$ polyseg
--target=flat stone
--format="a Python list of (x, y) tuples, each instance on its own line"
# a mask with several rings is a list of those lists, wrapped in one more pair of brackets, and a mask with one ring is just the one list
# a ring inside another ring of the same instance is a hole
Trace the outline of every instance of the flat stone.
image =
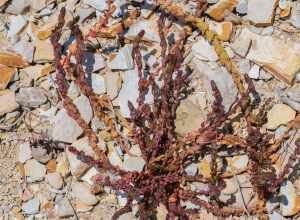
[(48, 182), (50, 186), (51, 186), (56, 189), (61, 189), (63, 185), (63, 180), (59, 173), (58, 173), (54, 172), (56, 173), (50, 173), (45, 176), (46, 183), (47, 182)]
[(24, 142), (26, 143), (23, 143), (19, 145), (18, 156), (18, 161), (22, 163), (24, 163), (28, 160), (32, 158), (32, 153), (31, 149), (30, 144), (29, 142)]
[(0, 51), (0, 64), (11, 67), (19, 67), (21, 68), (26, 66), (27, 64), (25, 60), (19, 55), (15, 53), (4, 51)]
[(262, 1), (258, 0), (248, 0), (248, 4), (247, 17), (251, 22), (258, 26), (267, 26), (272, 24), (274, 19), (275, 9), (277, 5), (277, 0), (266, 0)]
[(211, 6), (207, 9), (206, 13), (215, 20), (217, 21), (221, 21), (224, 19), (225, 11), (233, 11), (236, 6), (238, 2), (238, 0), (220, 0), (215, 4)]
[(33, 42), (29, 42), (24, 38), (23, 38), (13, 46), (13, 50), (17, 53), (21, 55), (27, 62), (31, 63), (33, 61), (34, 51), (35, 49), (34, 44)]
[(245, 28), (239, 36), (239, 41), (247, 40), (251, 40), (252, 44), (247, 56), (247, 60), (248, 59), (256, 63), (264, 68), (276, 77), (286, 82), (287, 83), (292, 84), (294, 79), (296, 75), (300, 69), (300, 44), (290, 40), (276, 38), (271, 36), (262, 36), (254, 33)]
[(155, 42), (159, 43), (160, 42), (160, 38), (158, 32), (157, 21), (153, 19), (149, 19), (145, 20), (146, 19), (141, 19), (131, 25), (128, 31), (125, 35), (126, 38), (134, 40), (138, 34), (143, 30), (146, 30), (144, 35), (142, 39), (146, 41)]
[(46, 169), (44, 165), (40, 163), (36, 160), (35, 159), (31, 159), (26, 162), (24, 167), (25, 169), (25, 173), (28, 177), (31, 182), (34, 182), (43, 180), (46, 174)]
[(59, 218), (65, 218), (74, 216), (75, 213), (74, 212), (73, 208), (70, 203), (68, 199), (66, 198), (62, 198), (64, 199), (59, 200), (55, 206), (56, 212), (57, 213)]
[(95, 205), (98, 201), (98, 200), (95, 195), (94, 196), (91, 192), (91, 186), (88, 184), (81, 182), (74, 182), (71, 187), (72, 188), (72, 192), (75, 198), (76, 198), (87, 205)]
[(141, 172), (143, 169), (145, 165), (145, 162), (143, 158), (141, 157), (129, 156), (131, 155), (125, 154), (124, 156), (123, 169), (126, 171), (132, 172), (134, 171)]
[(237, 64), (241, 74), (248, 74), (251, 68), (251, 65), (249, 60), (245, 59), (241, 59), (238, 63), (237, 61)]
[(74, 142), (82, 133), (83, 132), (82, 128), (78, 125), (76, 121), (69, 116), (66, 111), (66, 110), (63, 109), (58, 112), (56, 116), (55, 115), (54, 124), (52, 130), (52, 138), (55, 140), (70, 143)]
[(85, 0), (84, 3), (89, 5), (96, 9), (96, 10), (101, 11), (107, 10), (108, 8), (106, 1), (90, 0)]
[(6, 9), (5, 12), (11, 14), (17, 15), (22, 14), (31, 7), (30, 6), (31, 1), (29, 0), (12, 0)]
[[(91, 166), (87, 164), (82, 162), (83, 161), (78, 160), (77, 156), (71, 152), (67, 149), (66, 152), (66, 154), (70, 167), (71, 174), (75, 177), (79, 177), (83, 175), (88, 169)], [(73, 145), (75, 148), (84, 152), (88, 155), (93, 157), (95, 153), (89, 144), (87, 136), (72, 143), (72, 147)]]
[(200, 37), (200, 39), (196, 42), (193, 44), (191, 52), (193, 56), (194, 56), (201, 60), (208, 61), (216, 61), (219, 59), (217, 54), (216, 53), (214, 49), (208, 41), (202, 37)]
[(5, 114), (13, 111), (19, 107), (18, 103), (16, 101), (15, 92), (8, 90), (2, 90), (4, 91), (0, 91), (0, 116), (1, 116)]
[(229, 178), (231, 179), (224, 179), (226, 186), (221, 192), (226, 195), (230, 195), (235, 194), (238, 190), (239, 187), (237, 183), (234, 178)]
[(300, 210), (300, 198), (296, 191), (296, 190), (292, 182), (288, 181), (285, 181), (280, 188), (281, 200), (280, 206), (281, 214), (284, 216), (292, 216), (299, 212)]
[(294, 119), (296, 115), (296, 111), (284, 104), (277, 104), (272, 107), (272, 108), (267, 114), (268, 121), (266, 125), (267, 129), (273, 130), (277, 128), (277, 127), (281, 125), (285, 125), (290, 121)]
[(248, 9), (248, 0), (239, 0), (237, 6), (236, 5), (236, 10), (238, 13), (243, 15), (247, 13)]
[(105, 86), (107, 91), (106, 91), (111, 100), (115, 99), (117, 97), (122, 86), (122, 81), (120, 76), (119, 73), (115, 72), (107, 72), (105, 75)]
[(5, 65), (0, 65), (0, 74), (1, 72), (0, 79), (0, 90), (6, 89), (6, 88), (8, 84), (14, 77), (17, 70), (16, 68), (4, 66)]
[(91, 107), (89, 99), (85, 96), (84, 95), (80, 95), (79, 97), (74, 100), (74, 103), (79, 111), (80, 114), (83, 119), (88, 123), (90, 122), (93, 116), (93, 111)]
[(18, 34), (24, 29), (28, 22), (25, 16), (21, 15), (13, 16), (13, 14), (10, 18), (10, 24), (9, 29), (7, 33), (7, 37), (10, 38), (11, 38)]
[(27, 67), (21, 70), (25, 72), (26, 72), (29, 77), (34, 80), (37, 80), (40, 76), (41, 78), (42, 71), (44, 67), (44, 65), (43, 65), (35, 64), (37, 65), (32, 65)]
[(80, 95), (80, 90), (74, 81), (72, 81), (69, 86), (67, 94), (70, 98), (74, 100), (75, 99)]
[(294, 3), (292, 11), (291, 20), (293, 26), (297, 28), (300, 28), (300, 3), (298, 2), (294, 2)]
[(40, 206), (40, 202), (38, 198), (33, 198), (35, 199), (32, 199), (28, 201), (22, 205), (22, 209), (25, 214), (32, 215), (37, 214), (39, 211)]
[(258, 79), (260, 75), (260, 66), (259, 66), (255, 64), (254, 64), (250, 70), (248, 74), (250, 78), (254, 79)]
[(132, 52), (133, 46), (130, 44), (128, 44), (121, 48), (114, 58), (108, 63), (108, 67), (112, 70), (129, 70), (134, 68), (134, 63), (132, 57)]
[(247, 54), (251, 45), (251, 39), (243, 36), (243, 33), (241, 33), (237, 39), (231, 44), (230, 45), (230, 46), (233, 50), (235, 53), (244, 58)]
[(54, 56), (51, 43), (47, 40), (36, 40), (36, 45), (35, 43), (36, 49), (34, 55), (34, 61), (40, 63), (45, 62), (49, 62), (54, 60)]
[(91, 185), (93, 185), (94, 184), (93, 177), (95, 177), (95, 176), (100, 174), (98, 170), (95, 168), (94, 167), (90, 168), (80, 179), (85, 182), (86, 182)]
[(45, 6), (46, 8), (47, 4), (48, 0), (31, 0), (31, 8), (36, 12), (42, 10)]
[[(137, 104), (136, 101), (138, 97), (139, 94), (138, 87), (139, 78), (136, 70), (135, 69), (133, 70), (125, 71), (123, 75), (122, 76), (123, 82), (122, 87), (117, 98), (118, 102), (120, 106), (120, 111), (124, 118), (125, 117), (130, 117), (130, 112), (128, 106), (128, 101), (132, 102), (133, 106), (137, 108)], [(145, 99), (146, 103), (150, 103), (153, 101), (153, 97), (151, 93), (152, 92), (148, 92)]]
[(83, 64), (85, 72), (88, 74), (98, 71), (102, 69), (106, 66), (106, 63), (102, 55), (97, 53), (93, 53), (87, 52), (84, 54)]
[(92, 87), (94, 92), (99, 95), (104, 93), (106, 92), (105, 81), (104, 77), (102, 75), (98, 74), (92, 74), (91, 80), (92, 84)]
[(21, 88), (19, 91), (19, 92), (16, 97), (17, 102), (22, 106), (29, 107), (37, 107), (43, 104), (47, 101), (47, 98), (43, 92), (40, 88), (32, 87), (28, 87), (30, 88)]
[(69, 162), (67, 158), (66, 153), (63, 153), (59, 155), (57, 159), (56, 172), (61, 173), (59, 174), (63, 177), (67, 177), (69, 175), (70, 171), (70, 167)]

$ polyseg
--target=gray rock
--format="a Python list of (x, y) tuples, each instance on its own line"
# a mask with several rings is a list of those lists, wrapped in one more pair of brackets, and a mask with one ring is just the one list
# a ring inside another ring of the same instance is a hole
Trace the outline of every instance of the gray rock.
[(92, 77), (91, 83), (92, 81), (92, 87), (94, 92), (99, 95), (105, 93), (106, 91), (105, 85), (105, 81), (104, 77), (99, 74), (92, 74), (92, 75), (91, 79)]
[(108, 9), (107, 6), (107, 5), (106, 1), (90, 0), (85, 0), (84, 2), (89, 5), (96, 9), (96, 10), (103, 11)]
[(196, 163), (192, 163), (185, 168), (185, 173), (186, 171), (187, 175), (192, 176), (196, 175), (198, 170), (198, 165)]
[(57, 114), (54, 120), (54, 124), (52, 128), (52, 133), (51, 135), (54, 140), (61, 141), (68, 143), (72, 143), (73, 142), (81, 135), (83, 131), (81, 127), (78, 125), (76, 121), (69, 116), (66, 112), (66, 110), (62, 109)]
[(247, 13), (248, 5), (248, 0), (239, 0), (237, 6), (236, 5), (236, 10), (239, 14), (243, 14), (242, 15)]
[(28, 22), (25, 16), (21, 15), (13, 16), (13, 14), (10, 18), (10, 22), (9, 29), (7, 33), (7, 37), (9, 38), (13, 38), (14, 37), (24, 29)]
[(251, 39), (247, 38), (245, 39), (242, 37), (240, 37), (236, 39), (230, 46), (235, 53), (242, 57), (246, 57), (246, 56), (249, 51), (249, 50), (251, 43)]
[(18, 15), (22, 14), (31, 7), (30, 6), (31, 1), (29, 0), (12, 0), (6, 9), (5, 12), (11, 14)]
[(250, 78), (254, 79), (258, 79), (260, 75), (260, 66), (259, 66), (255, 64), (254, 64), (250, 70), (248, 74)]
[(61, 189), (63, 185), (63, 180), (59, 173), (54, 172), (56, 173), (51, 173), (47, 174), (45, 178), (48, 183), (49, 183), (49, 185), (56, 189)]
[(57, 213), (59, 218), (65, 218), (74, 216), (74, 212), (73, 208), (70, 203), (68, 199), (66, 198), (64, 198), (62, 199), (57, 202), (55, 206), (56, 212)]
[(293, 7), (292, 12), (291, 21), (293, 26), (297, 28), (300, 28), (300, 4), (299, 2), (295, 2)]
[(300, 112), (300, 102), (297, 102), (293, 100), (288, 98), (289, 97), (281, 97), (281, 101), (285, 104), (286, 104), (290, 107), (298, 112)]
[(51, 159), (51, 153), (48, 153), (46, 148), (45, 148), (41, 146), (37, 146), (39, 147), (34, 147), (32, 150), (32, 154), (33, 158), (40, 162), (41, 163), (45, 164), (46, 163)]
[(46, 173), (46, 169), (44, 165), (40, 163), (36, 160), (35, 159), (31, 159), (26, 162), (24, 166), (26, 176), (28, 176), (29, 180), (32, 182), (40, 181), (44, 179)]
[(248, 4), (247, 15), (247, 19), (248, 19), (252, 22), (257, 25), (263, 26), (267, 26), (272, 24), (274, 17), (274, 12), (277, 5), (277, 0), (263, 0), (265, 1), (257, 0), (249, 0)]
[(108, 63), (109, 68), (112, 70), (129, 70), (134, 68), (134, 63), (132, 57), (132, 50), (133, 48), (132, 44), (127, 44), (122, 48), (120, 49), (116, 56), (112, 61)]
[(119, 73), (115, 72), (109, 72), (105, 74), (105, 83), (108, 96), (113, 100), (114, 99), (118, 96), (120, 90), (122, 85), (121, 79)]
[(95, 11), (96, 12), (94, 8), (88, 7), (90, 8), (84, 8), (80, 7), (77, 11), (78, 17), (79, 15), (79, 20), (78, 22), (82, 23), (88, 19), (89, 18), (95, 15)]
[(275, 139), (280, 140), (283, 136), (286, 131), (287, 131), (287, 127), (282, 125), (283, 126), (279, 126), (275, 131)]
[(242, 59), (238, 62), (237, 63), (237, 64), (241, 73), (244, 74), (249, 74), (249, 72), (251, 68), (250, 61), (246, 59)]
[(91, 192), (91, 187), (89, 184), (81, 182), (73, 182), (71, 188), (72, 188), (72, 192), (75, 198), (79, 199), (82, 202), (87, 205), (95, 205), (98, 201), (98, 200), (95, 195), (94, 196)]
[(18, 161), (22, 163), (26, 162), (28, 160), (32, 157), (32, 153), (31, 149), (30, 144), (29, 142), (26, 142), (19, 145), (18, 157)]
[(16, 97), (17, 102), (22, 106), (29, 107), (37, 107), (43, 104), (47, 101), (47, 97), (44, 94), (41, 88), (30, 87), (28, 88), (21, 88), (19, 92)]
[(136, 171), (141, 172), (143, 169), (145, 165), (145, 162), (143, 158), (141, 157), (137, 157), (131, 156), (127, 154), (124, 155), (123, 169), (130, 172), (132, 171)]
[(104, 68), (106, 64), (106, 63), (102, 55), (101, 54), (86, 52), (84, 55), (83, 63), (84, 69), (87, 74), (91, 74), (92, 73), (100, 70)]
[(82, 118), (88, 123), (90, 122), (93, 116), (93, 112), (91, 107), (89, 99), (86, 96), (82, 95), (80, 96), (74, 100), (74, 103), (78, 109)]
[(260, 71), (259, 75), (259, 79), (261, 79), (267, 81), (272, 79), (273, 77), (270, 73), (265, 70), (266, 69), (261, 68)]
[(32, 215), (37, 214), (39, 211), (40, 206), (40, 202), (38, 198), (34, 198), (26, 202), (22, 205), (22, 209), (25, 214)]
[(220, 0), (207, 0), (207, 3), (212, 4), (214, 4), (218, 2)]

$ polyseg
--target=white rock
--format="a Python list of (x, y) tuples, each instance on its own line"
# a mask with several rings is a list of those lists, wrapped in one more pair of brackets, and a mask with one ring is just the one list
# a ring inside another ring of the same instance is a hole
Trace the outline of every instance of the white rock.
[(46, 173), (46, 169), (44, 165), (40, 163), (36, 160), (35, 159), (31, 159), (26, 162), (24, 166), (26, 176), (30, 177), (29, 178), (29, 181), (33, 182), (40, 181), (44, 179)]
[(145, 162), (143, 158), (142, 157), (138, 157), (130, 156), (127, 154), (126, 153), (124, 157), (123, 168), (126, 171), (132, 172), (130, 171), (136, 171), (141, 172), (143, 169), (145, 165)]
[(288, 181), (285, 181), (280, 188), (280, 192), (282, 200), (280, 205), (281, 213), (284, 216), (292, 216), (299, 212), (300, 210), (300, 198), (296, 191), (296, 190), (292, 182)]
[[(137, 105), (136, 101), (138, 97), (139, 93), (138, 88), (138, 82), (139, 80), (138, 75), (136, 70), (128, 70), (130, 71), (125, 71), (123, 75), (122, 74), (123, 82), (122, 87), (117, 98), (118, 102), (119, 102), (121, 114), (125, 117), (130, 117), (130, 112), (128, 106), (128, 101), (132, 102), (132, 104), (136, 107), (138, 106)], [(148, 92), (146, 96), (146, 101), (147, 103), (151, 103), (153, 101), (153, 97), (151, 92)]]
[(104, 68), (106, 64), (106, 63), (102, 55), (97, 53), (92, 53), (88, 52), (84, 54), (83, 64), (85, 72), (90, 73), (98, 71)]
[(54, 124), (52, 129), (52, 133), (51, 135), (54, 140), (61, 141), (68, 143), (72, 143), (73, 142), (81, 135), (83, 131), (81, 127), (79, 126), (75, 120), (74, 120), (67, 114), (65, 109), (61, 109), (57, 114), (54, 120)]
[(93, 167), (89, 169), (81, 178), (81, 180), (86, 182), (91, 185), (95, 184), (94, 183), (92, 179), (95, 176), (99, 174), (99, 171)]
[(293, 7), (292, 12), (291, 21), (293, 26), (297, 28), (300, 28), (300, 4), (299, 2), (295, 2)]
[(74, 211), (68, 199), (66, 198), (62, 198), (64, 199), (59, 200), (55, 206), (56, 212), (58, 215), (58, 217), (63, 218), (70, 217), (74, 215)]
[(129, 151), (132, 155), (137, 156), (142, 156), (142, 153), (140, 148), (139, 145), (133, 145), (130, 149)]
[(238, 62), (237, 63), (237, 64), (241, 73), (244, 74), (249, 74), (249, 73), (251, 66), (250, 61), (246, 59), (242, 59)]
[(106, 1), (90, 0), (85, 0), (84, 2), (89, 5), (96, 9), (96, 10), (103, 11), (108, 9), (107, 6), (107, 5)]
[(235, 179), (233, 178), (229, 178), (231, 179), (224, 179), (226, 186), (222, 191), (222, 193), (226, 195), (230, 195), (236, 193), (238, 191), (238, 187), (239, 187)]
[(247, 54), (249, 50), (251, 43), (251, 39), (247, 38), (244, 38), (243, 34), (241, 33), (242, 34), (238, 35), (242, 37), (238, 37), (230, 46), (236, 54), (240, 55), (242, 57), (246, 57)]
[[(72, 153), (71, 153), (67, 148), (66, 153), (69, 163), (71, 172), (74, 177), (80, 177), (90, 166), (85, 163), (84, 163), (77, 159), (77, 156)], [(89, 144), (87, 136), (72, 143), (72, 147), (73, 145), (75, 148), (84, 152), (88, 155), (90, 156), (94, 156), (95, 153)]]
[(148, 20), (140, 19), (142, 20), (138, 20), (137, 22), (130, 26), (129, 30), (128, 31), (125, 35), (126, 38), (133, 39), (141, 32), (139, 31), (145, 30), (145, 35), (144, 33), (143, 39), (147, 41), (158, 42), (156, 43), (160, 42), (160, 39), (157, 28), (157, 21), (153, 19)]
[(80, 90), (77, 85), (76, 85), (74, 81), (72, 81), (69, 86), (67, 95), (72, 99), (73, 99), (77, 98), (80, 94)]
[(30, 0), (12, 0), (8, 6), (5, 11), (7, 13), (17, 15), (22, 14), (27, 10), (25, 9), (29, 9), (30, 5)]
[(110, 162), (113, 166), (119, 166), (121, 168), (123, 165), (123, 163), (114, 145), (114, 142), (109, 142), (108, 145), (108, 158)]
[(89, 18), (95, 14), (95, 9), (93, 8), (84, 8), (80, 7), (77, 11), (77, 13), (79, 17), (79, 21), (77, 22), (82, 23), (85, 21), (85, 20)]
[(80, 182), (74, 182), (76, 183), (72, 183), (71, 189), (72, 187), (72, 192), (75, 198), (79, 199), (79, 200), (87, 205), (95, 205), (98, 201), (98, 200), (95, 195), (94, 196), (91, 192), (91, 186), (86, 183)]
[(117, 54), (113, 59), (113, 60), (108, 63), (109, 68), (113, 70), (129, 70), (134, 68), (134, 63), (132, 57), (132, 51), (133, 47), (132, 44), (128, 44), (121, 48)]
[(105, 81), (104, 77), (102, 75), (98, 74), (92, 74), (91, 78), (92, 86), (94, 92), (99, 95), (104, 93), (106, 92)]
[(17, 53), (20, 54), (24, 58), (30, 63), (33, 61), (34, 52), (35, 46), (34, 48), (34, 43), (30, 42), (29, 42), (23, 38), (13, 46), (13, 50)]
[(212, 4), (214, 4), (218, 2), (220, 0), (207, 0), (207, 3)]
[(122, 81), (120, 77), (119, 73), (115, 72), (109, 72), (105, 74), (105, 83), (108, 96), (112, 99), (111, 100), (115, 99), (119, 93), (120, 90), (122, 85)]
[(195, 176), (197, 174), (198, 168), (198, 164), (194, 163), (192, 163), (185, 168), (185, 173), (186, 171), (187, 175), (191, 176)]
[(283, 217), (283, 216), (276, 212), (274, 212), (268, 215), (269, 219), (270, 220), (286, 220), (288, 219)]
[(22, 163), (23, 163), (32, 158), (32, 153), (31, 149), (30, 144), (29, 142), (26, 142), (19, 145), (18, 157), (18, 161)]
[(254, 64), (250, 70), (248, 75), (249, 75), (250, 78), (254, 79), (258, 79), (260, 75), (260, 66), (259, 66), (255, 64)]
[(10, 24), (9, 29), (7, 33), (7, 37), (11, 38), (18, 34), (19, 33), (24, 29), (27, 24), (28, 21), (27, 20), (23, 15), (18, 15), (16, 16), (11, 16), (10, 19)]
[(63, 185), (63, 180), (59, 173), (54, 172), (56, 173), (51, 173), (47, 174), (45, 178), (46, 180), (50, 185), (51, 186), (56, 189), (61, 189)]
[(248, 155), (243, 155), (239, 156), (227, 157), (226, 159), (230, 169), (235, 170), (242, 170), (246, 169), (249, 161), (249, 159)]
[(245, 14), (247, 13), (248, 5), (248, 0), (239, 0), (239, 1), (236, 7), (236, 11), (240, 14)]
[(209, 43), (207, 40), (202, 37), (197, 41), (197, 42), (193, 44), (192, 49), (192, 54), (196, 57), (201, 60), (208, 61), (216, 61), (218, 60), (218, 56), (213, 48)]
[(277, 128), (278, 126), (287, 124), (290, 121), (294, 119), (296, 115), (296, 111), (295, 111), (291, 108), (288, 106), (284, 104), (277, 104), (272, 107), (272, 108), (267, 114), (268, 121), (266, 125), (267, 129), (273, 130)]
[(82, 118), (88, 123), (90, 122), (93, 116), (93, 111), (91, 107), (89, 99), (85, 96), (84, 95), (80, 95), (79, 97), (74, 100), (74, 103), (79, 111)]
[(28, 201), (22, 205), (22, 209), (25, 214), (32, 215), (37, 214), (39, 212), (40, 202), (38, 198), (33, 198), (35, 199), (32, 199)]
[(248, 3), (247, 18), (252, 22), (257, 25), (263, 26), (267, 26), (272, 24), (274, 17), (275, 7), (276, 9), (277, 4), (277, 0), (263, 0), (265, 1), (257, 0), (249, 0)]

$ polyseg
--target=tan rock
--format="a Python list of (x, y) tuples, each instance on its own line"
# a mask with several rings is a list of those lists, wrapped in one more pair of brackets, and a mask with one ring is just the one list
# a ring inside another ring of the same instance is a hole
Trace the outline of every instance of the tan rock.
[(6, 88), (8, 84), (12, 79), (13, 78), (16, 71), (16, 68), (9, 67), (2, 65), (0, 65), (0, 90), (2, 90)]
[(0, 7), (1, 7), (9, 1), (10, 0), (0, 0)]
[(266, 125), (267, 129), (268, 129), (272, 130), (277, 128), (278, 126), (286, 124), (290, 121), (294, 119), (296, 115), (296, 111), (291, 108), (287, 105), (283, 104), (277, 104), (273, 106), (273, 107), (268, 113), (267, 115), (268, 121)]
[(15, 92), (8, 90), (2, 90), (4, 91), (0, 91), (0, 116), (1, 116), (9, 112), (11, 112), (18, 108), (19, 105), (18, 105), (16, 101)]
[(56, 165), (56, 160), (53, 159), (48, 162), (46, 168), (47, 166), (47, 171), (50, 173), (54, 173), (56, 171), (57, 163)]
[(283, 81), (287, 83), (292, 84), (294, 79), (296, 75), (300, 69), (300, 44), (294, 41), (289, 40), (285, 39), (281, 39), (270, 36), (263, 36), (253, 33), (246, 28), (242, 30), (242, 31), (237, 40), (241, 41), (245, 41), (250, 40), (252, 43), (248, 53), (247, 58), (248, 59), (263, 67), (273, 75)]
[(258, 26), (267, 26), (272, 24), (274, 19), (275, 10), (277, 5), (278, 0), (263, 0), (265, 1), (257, 0), (249, 0), (248, 2), (248, 6), (247, 17), (251, 22)]
[(54, 58), (53, 50), (50, 41), (46, 40), (45, 41), (37, 40), (36, 43), (36, 50), (34, 56), (34, 61), (37, 62), (48, 62), (53, 60)]
[(238, 0), (220, 0), (220, 1), (207, 9), (206, 13), (215, 20), (217, 21), (221, 21), (224, 19), (225, 11), (233, 11), (233, 10), (236, 6), (238, 2)]
[(232, 22), (229, 21), (225, 21), (220, 23), (214, 22), (215, 23), (210, 23), (210, 25), (209, 25), (211, 29), (212, 30), (218, 34), (218, 38), (223, 41), (229, 41), (233, 30), (233, 26)]
[(27, 64), (25, 60), (19, 55), (11, 52), (1, 51), (0, 52), (0, 64), (11, 67), (25, 67)]

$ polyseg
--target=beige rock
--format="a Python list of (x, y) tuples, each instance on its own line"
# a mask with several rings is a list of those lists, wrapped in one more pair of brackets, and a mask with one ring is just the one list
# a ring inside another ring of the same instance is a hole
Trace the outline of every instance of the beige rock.
[(247, 17), (251, 22), (258, 26), (267, 26), (272, 24), (273, 23), (275, 10), (278, 1), (276, 0), (263, 0), (265, 1), (257, 0), (249, 0), (248, 2), (248, 6)]
[(225, 12), (226, 10), (231, 11), (235, 8), (238, 2), (238, 0), (220, 0), (220, 1), (207, 9), (206, 13), (215, 20), (218, 21), (222, 21), (224, 18)]
[(2, 90), (4, 91), (0, 91), (0, 116), (1, 116), (9, 112), (11, 112), (18, 108), (19, 105), (18, 105), (16, 101), (15, 92), (8, 90)]
[(237, 40), (240, 41), (247, 41), (251, 40), (252, 43), (248, 53), (247, 58), (261, 66), (272, 74), (276, 77), (283, 81), (287, 83), (292, 84), (294, 79), (296, 75), (300, 69), (300, 44), (294, 41), (281, 39), (270, 36), (262, 36), (254, 33), (245, 28), (242, 31)]
[(58, 162), (56, 166), (56, 171), (61, 174), (62, 177), (66, 177), (70, 172), (70, 168), (68, 160), (65, 153), (63, 153), (63, 155), (62, 153), (58, 159)]
[(225, 22), (217, 23), (218, 22), (210, 23), (209, 25), (211, 30), (212, 30), (218, 34), (218, 38), (223, 41), (229, 41), (233, 30), (233, 26), (232, 22), (228, 21), (223, 21)]
[(11, 67), (25, 67), (27, 64), (25, 60), (19, 55), (11, 52), (1, 51), (0, 52), (0, 64)]
[(16, 68), (4, 66), (5, 65), (0, 65), (0, 90), (1, 90), (5, 89), (10, 81), (11, 81), (15, 74), (16, 70)]
[(10, 0), (0, 0), (0, 7), (1, 7), (9, 1)]
[(248, 161), (249, 163), (249, 159), (247, 155), (242, 155), (240, 156), (228, 157), (226, 158), (228, 165), (228, 166), (231, 171), (240, 170), (245, 170), (247, 167)]
[(76, 182), (72, 184), (71, 189), (72, 187), (72, 192), (75, 198), (79, 200), (83, 203), (89, 206), (94, 205), (98, 202), (98, 200), (95, 195), (94, 196), (91, 192), (91, 187), (89, 184), (81, 182)]
[(300, 197), (299, 197), (293, 184), (289, 181), (286, 181), (280, 188), (280, 193), (282, 196), (282, 201), (280, 204), (281, 214), (284, 216), (292, 216), (299, 212), (300, 210)]
[(53, 50), (50, 41), (46, 40), (45, 41), (37, 40), (36, 43), (36, 50), (34, 56), (34, 61), (37, 62), (48, 62), (53, 60), (54, 58)]
[(157, 208), (157, 215), (156, 213), (157, 220), (163, 220), (167, 219), (168, 210), (167, 209), (161, 202)]
[(267, 115), (268, 121), (266, 125), (267, 129), (268, 129), (272, 130), (277, 128), (278, 126), (286, 124), (290, 121), (294, 119), (296, 115), (296, 111), (291, 108), (287, 105), (283, 104), (277, 104), (273, 106), (273, 107), (268, 113)]
[(238, 191), (238, 187), (239, 187), (235, 179), (233, 178), (229, 178), (231, 179), (224, 179), (226, 186), (222, 191), (222, 193), (226, 195), (230, 195), (236, 193)]

